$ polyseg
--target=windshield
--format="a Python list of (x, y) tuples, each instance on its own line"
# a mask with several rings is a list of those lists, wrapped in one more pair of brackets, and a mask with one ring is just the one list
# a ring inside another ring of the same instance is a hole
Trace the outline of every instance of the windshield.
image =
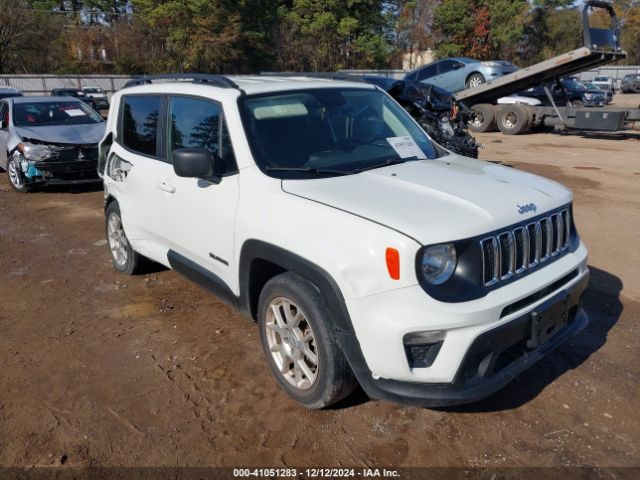
[(84, 93), (102, 93), (102, 89), (97, 87), (88, 87), (83, 89)]
[(76, 101), (74, 102), (50, 102), (18, 103), (14, 104), (13, 111), (14, 126), (30, 127), (37, 126), (68, 125), (90, 124), (104, 122), (100, 115), (81, 102)]
[(314, 89), (255, 96), (240, 97), (239, 102), (244, 125), (247, 132), (253, 154), (259, 167), (270, 175), (280, 178), (307, 178), (319, 175), (330, 175), (351, 174), (377, 167), (419, 159), (432, 159), (438, 156), (436, 148), (430, 139), (402, 108), (384, 93), (376, 89), (332, 88), (328, 89)]

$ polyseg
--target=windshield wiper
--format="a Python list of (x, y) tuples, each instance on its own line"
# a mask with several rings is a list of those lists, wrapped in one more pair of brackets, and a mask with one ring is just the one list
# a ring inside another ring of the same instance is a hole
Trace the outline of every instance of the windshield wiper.
[(418, 157), (414, 156), (413, 157), (401, 158), (388, 158), (381, 162), (367, 166), (359, 168), (353, 170), (352, 173), (359, 173), (365, 171), (384, 167), (394, 165), (400, 164), (412, 161), (420, 160)]
[(340, 175), (347, 175), (353, 173), (349, 171), (331, 169), (308, 167), (291, 167), (269, 166), (265, 166), (263, 170), (270, 172), (288, 172), (317, 174)]

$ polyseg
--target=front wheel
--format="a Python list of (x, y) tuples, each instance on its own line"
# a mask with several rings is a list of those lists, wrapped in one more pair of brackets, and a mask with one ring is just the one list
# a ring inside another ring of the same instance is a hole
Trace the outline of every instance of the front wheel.
[(485, 83), (485, 78), (482, 74), (478, 73), (473, 73), (475, 74), (470, 75), (467, 80), (466, 83), (466, 88), (474, 88), (484, 83)]
[(331, 318), (323, 298), (313, 284), (292, 272), (286, 272), (271, 279), (262, 290), (259, 301), (258, 312), (258, 320), (262, 345), (269, 366), (281, 387), (294, 399), (305, 406), (315, 409), (326, 408), (351, 394), (357, 385), (352, 371), (342, 352), (332, 337)]
[(29, 192), (30, 188), (27, 184), (24, 177), (19, 164), (15, 157), (11, 156), (8, 159), (6, 171), (10, 185), (17, 191), (23, 193)]

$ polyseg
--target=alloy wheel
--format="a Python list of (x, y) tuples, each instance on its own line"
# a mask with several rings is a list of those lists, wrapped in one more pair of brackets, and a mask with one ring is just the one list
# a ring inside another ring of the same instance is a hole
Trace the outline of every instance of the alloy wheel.
[(113, 213), (109, 216), (108, 225), (108, 239), (111, 252), (114, 260), (120, 267), (126, 265), (129, 246), (119, 215)]
[(280, 373), (289, 384), (301, 390), (306, 390), (312, 387), (318, 378), (318, 357), (314, 333), (303, 311), (292, 301), (284, 297), (277, 297), (271, 301), (267, 309), (264, 325), (269, 350)]
[(17, 189), (21, 189), (24, 185), (21, 175), (16, 164), (15, 160), (11, 159), (8, 163), (7, 168), (10, 180), (13, 186)]
[(474, 88), (482, 84), (484, 82), (479, 78), (481, 77), (473, 76), (469, 81), (469, 86), (470, 88)]

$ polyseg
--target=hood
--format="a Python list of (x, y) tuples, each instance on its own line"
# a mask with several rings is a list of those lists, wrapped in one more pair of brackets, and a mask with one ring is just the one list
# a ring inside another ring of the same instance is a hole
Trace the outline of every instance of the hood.
[[(423, 245), (468, 238), (511, 225), (570, 202), (572, 198), (571, 191), (557, 182), (514, 169), (452, 154), (441, 159), (417, 161), (376, 169), (353, 175), (311, 180), (282, 180), (282, 188), (286, 192), (342, 210), (384, 225), (412, 237)], [(533, 204), (535, 208), (519, 209)]]
[(106, 126), (105, 122), (99, 123), (75, 125), (42, 126), (28, 127), (15, 127), (16, 133), (23, 139), (30, 139), (52, 144), (65, 144), (84, 145), (97, 144), (102, 138), (105, 132)]

